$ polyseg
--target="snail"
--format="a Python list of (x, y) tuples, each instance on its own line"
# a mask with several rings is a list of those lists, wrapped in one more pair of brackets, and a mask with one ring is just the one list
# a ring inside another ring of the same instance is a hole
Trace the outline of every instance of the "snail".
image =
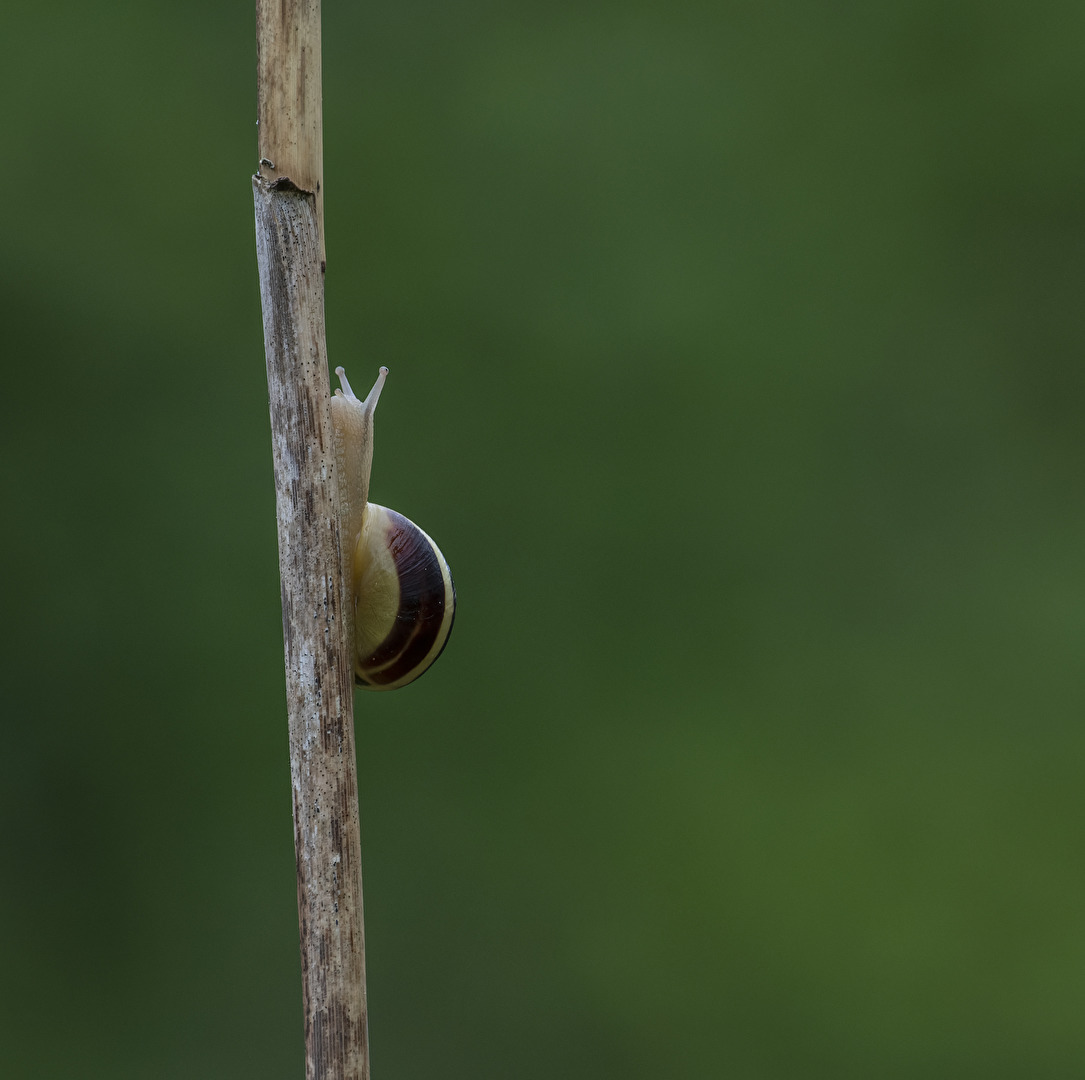
[(331, 399), (340, 494), (340, 517), (346, 570), (351, 576), (354, 611), (354, 663), (356, 684), (370, 690), (391, 690), (408, 684), (430, 668), (447, 643), (455, 615), (455, 590), (448, 563), (430, 536), (400, 513), (368, 501), (373, 452), (373, 416), (389, 369), (383, 367), (365, 400), (357, 399), (342, 367), (335, 368), (341, 385)]

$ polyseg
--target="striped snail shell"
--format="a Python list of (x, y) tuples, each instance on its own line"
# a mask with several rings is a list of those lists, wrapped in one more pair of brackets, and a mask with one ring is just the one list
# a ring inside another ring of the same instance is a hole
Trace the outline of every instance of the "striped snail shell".
[(400, 513), (368, 501), (373, 449), (373, 414), (387, 375), (384, 366), (367, 398), (359, 400), (352, 390), (342, 366), (335, 369), (341, 383), (331, 400), (339, 475), (341, 529), (343, 534), (345, 570), (351, 577), (353, 598), (355, 683), (369, 690), (389, 690), (404, 686), (425, 672), (441, 653), (451, 632), (455, 611), (455, 589), (447, 561), (429, 535)]

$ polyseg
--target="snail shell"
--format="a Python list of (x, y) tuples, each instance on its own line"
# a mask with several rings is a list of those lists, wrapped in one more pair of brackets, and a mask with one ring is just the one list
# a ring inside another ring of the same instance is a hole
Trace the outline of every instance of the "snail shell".
[(345, 552), (350, 552), (349, 566), (354, 604), (354, 660), (356, 684), (371, 690), (391, 690), (412, 682), (430, 667), (446, 645), (455, 616), (455, 590), (449, 565), (431, 537), (401, 513), (367, 501), (372, 457), (373, 413), (388, 371), (384, 367), (364, 402), (355, 397), (342, 367), (335, 369), (342, 386), (331, 399), (336, 436), (336, 453), (340, 474), (341, 525)]

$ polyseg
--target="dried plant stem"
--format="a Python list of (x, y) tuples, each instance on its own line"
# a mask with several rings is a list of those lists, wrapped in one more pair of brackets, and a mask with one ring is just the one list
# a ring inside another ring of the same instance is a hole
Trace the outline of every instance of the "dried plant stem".
[(319, 1), (258, 0), (260, 137), (261, 173), (253, 178), (257, 246), (270, 405), (280, 561), (305, 1026), (306, 1075), (309, 1080), (369, 1080), (360, 845), (354, 737), (349, 586), (344, 578), (334, 435), (330, 412), (324, 322), (323, 243), (317, 194), (321, 186)]

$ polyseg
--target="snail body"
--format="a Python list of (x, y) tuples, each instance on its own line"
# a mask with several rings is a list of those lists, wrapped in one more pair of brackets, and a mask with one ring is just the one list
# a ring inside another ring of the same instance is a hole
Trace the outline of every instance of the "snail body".
[(355, 684), (371, 690), (389, 690), (404, 686), (425, 672), (442, 652), (451, 631), (455, 612), (455, 590), (448, 563), (430, 536), (400, 513), (367, 501), (373, 454), (373, 414), (388, 372), (384, 367), (366, 399), (357, 399), (341, 366), (335, 370), (341, 384), (331, 399), (340, 490), (340, 516), (344, 553), (344, 570), (350, 577), (353, 602)]

